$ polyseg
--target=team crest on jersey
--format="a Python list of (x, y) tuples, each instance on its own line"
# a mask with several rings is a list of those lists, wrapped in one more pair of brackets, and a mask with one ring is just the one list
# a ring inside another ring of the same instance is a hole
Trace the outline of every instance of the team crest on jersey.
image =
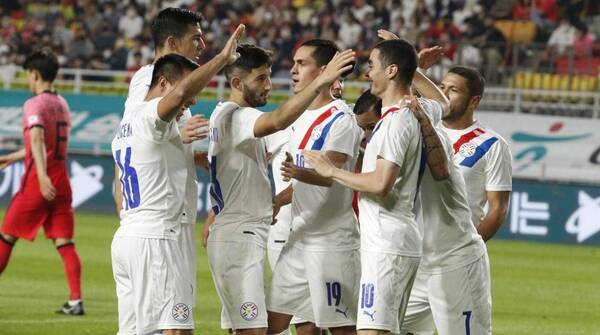
[(174, 319), (179, 322), (184, 322), (188, 320), (190, 312), (189, 308), (186, 304), (182, 303), (178, 303), (173, 307), (172, 314), (173, 319)]
[(240, 309), (240, 314), (243, 319), (247, 321), (251, 321), (255, 319), (258, 315), (258, 308), (256, 304), (252, 302), (247, 302), (243, 303)]
[(322, 133), (322, 127), (320, 126), (318, 126), (314, 128), (311, 135), (312, 139), (315, 140), (319, 139)]
[(474, 153), (475, 155), (476, 149), (476, 145), (472, 143), (468, 142), (462, 145), (459, 150), (460, 155), (464, 157), (469, 157), (473, 156)]
[(30, 115), (28, 118), (28, 125), (34, 124), (39, 122), (39, 118), (38, 115)]

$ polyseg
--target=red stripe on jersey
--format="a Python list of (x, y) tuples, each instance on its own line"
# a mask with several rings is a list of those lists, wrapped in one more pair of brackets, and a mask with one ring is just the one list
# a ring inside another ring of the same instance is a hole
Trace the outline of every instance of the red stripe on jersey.
[(485, 131), (484, 130), (480, 128), (476, 128), (476, 129), (461, 136), (453, 145), (454, 153), (457, 153), (462, 145), (479, 136), (480, 135), (485, 133)]
[(380, 119), (384, 119), (385, 117), (391, 113), (401, 110), (398, 108), (392, 107), (394, 108), (391, 108), (382, 115)]
[(298, 149), (302, 150), (304, 149), (311, 135), (314, 128), (323, 122), (329, 117), (333, 114), (334, 111), (337, 111), (337, 107), (333, 106), (317, 117), (315, 120), (308, 129), (301, 142)]

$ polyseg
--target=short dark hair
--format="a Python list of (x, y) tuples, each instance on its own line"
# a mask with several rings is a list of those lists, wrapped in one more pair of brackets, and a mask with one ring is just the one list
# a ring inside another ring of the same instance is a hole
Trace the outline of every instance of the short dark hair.
[(373, 49), (378, 49), (380, 52), (379, 58), (384, 68), (393, 65), (398, 66), (398, 80), (405, 85), (410, 85), (412, 81), (418, 65), (418, 58), (417, 53), (413, 45), (404, 40), (385, 40), (376, 44)]
[(234, 63), (229, 65), (224, 68), (224, 74), (229, 81), (234, 73), (239, 71), (248, 73), (255, 69), (266, 65), (270, 66), (272, 63), (272, 53), (269, 51), (251, 44), (242, 44), (237, 47), (236, 51), (241, 55)]
[(58, 60), (56, 56), (50, 49), (45, 48), (34, 52), (27, 56), (24, 62), (23, 67), (24, 70), (33, 70), (38, 71), (43, 81), (48, 82), (53, 82), (57, 75), (59, 69), (59, 65)]
[(318, 66), (323, 66), (328, 64), (335, 55), (336, 53), (340, 51), (339, 47), (333, 42), (329, 40), (321, 39), (312, 39), (302, 43), (301, 47), (305, 46), (308, 47), (313, 47), (314, 49), (311, 55), (316, 62)]
[(153, 88), (158, 83), (160, 76), (165, 77), (168, 82), (173, 83), (179, 80), (186, 71), (192, 71), (198, 68), (198, 64), (181, 55), (173, 54), (168, 54), (158, 59), (154, 65), (150, 88)]
[(203, 18), (200, 14), (186, 9), (169, 7), (162, 10), (152, 22), (151, 27), (151, 31), (156, 50), (157, 49), (161, 49), (164, 43), (169, 36), (173, 36), (177, 38), (182, 38), (188, 30), (190, 25), (197, 25), (202, 22)]
[(461, 66), (455, 66), (448, 71), (448, 73), (452, 73), (458, 75), (462, 77), (466, 80), (467, 88), (469, 92), (471, 98), (475, 96), (483, 96), (485, 85), (485, 80), (481, 73), (477, 70), (469, 67)]
[(362, 93), (355, 103), (353, 110), (354, 114), (359, 115), (366, 113), (372, 110), (379, 117), (381, 116), (382, 100), (376, 96), (371, 93), (370, 90), (366, 90), (366, 91)]

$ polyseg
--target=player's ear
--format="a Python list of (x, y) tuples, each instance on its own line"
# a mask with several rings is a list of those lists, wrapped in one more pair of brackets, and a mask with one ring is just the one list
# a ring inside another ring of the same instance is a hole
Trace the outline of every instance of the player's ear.
[(385, 71), (386, 71), (386, 75), (388, 79), (393, 79), (398, 73), (398, 66), (394, 64), (392, 64), (388, 66)]
[(172, 36), (168, 36), (165, 42), (165, 45), (171, 50), (177, 50), (178, 46), (178, 40), (176, 37)]
[(242, 89), (242, 85), (243, 85), (242, 81), (240, 77), (234, 76), (231, 81), (231, 87), (241, 91)]
[(479, 106), (482, 97), (478, 95), (471, 98), (469, 102), (469, 107), (475, 109)]

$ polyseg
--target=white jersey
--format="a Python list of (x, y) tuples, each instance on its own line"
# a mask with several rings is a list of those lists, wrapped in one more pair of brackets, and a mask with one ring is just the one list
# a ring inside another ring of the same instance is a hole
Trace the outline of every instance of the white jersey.
[[(194, 151), (191, 144), (184, 144), (184, 153), (186, 158), (188, 173), (188, 178), (186, 179), (185, 202), (185, 211), (182, 217), (182, 224), (195, 224), (197, 215), (198, 188), (196, 170), (194, 159)], [(127, 107), (133, 104), (143, 101), (148, 93), (151, 82), (154, 65), (150, 64), (142, 67), (135, 73), (130, 82), (127, 99), (125, 103), (125, 112), (132, 109)], [(189, 108), (186, 108), (182, 116), (177, 122), (179, 127), (185, 124), (192, 116)]]
[[(352, 190), (338, 183), (333, 183), (331, 187), (316, 186), (293, 180), (292, 217), (292, 229), (289, 240), (301, 249), (313, 251), (334, 250), (348, 250), (357, 249), (360, 245), (358, 226), (352, 207)], [(306, 111), (290, 126), (291, 134), (288, 148), (294, 159), (294, 163), (299, 166), (309, 168), (302, 155), (302, 150), (333, 151), (347, 155), (349, 158), (342, 168), (349, 171), (353, 171), (358, 155), (361, 131), (352, 118), (352, 113), (343, 100), (335, 100), (319, 109)]]
[(442, 130), (437, 131), (448, 159), (449, 178), (442, 181), (434, 180), (428, 167), (422, 177), (421, 190), (422, 220), (424, 228), (423, 251), (419, 270), (425, 273), (441, 273), (451, 271), (469, 264), (480, 258), (485, 252), (485, 246), (483, 241), (471, 221), (471, 216), (468, 204), (465, 183), (458, 166), (453, 160), (452, 147), (449, 140)]
[(459, 166), (467, 186), (468, 203), (472, 213), (473, 222), (478, 228), (484, 215), (484, 207), (487, 201), (486, 191), (512, 191), (512, 172), (511, 153), (508, 145), (502, 137), (477, 121), (471, 127), (459, 130), (442, 127), (452, 143), (454, 160)]
[[(280, 169), (286, 158), (286, 152), (288, 145), (290, 135), (289, 128), (270, 135), (264, 138), (266, 143), (267, 151), (272, 154), (271, 162), (275, 194), (277, 194), (288, 188), (291, 182), (284, 181)], [(269, 228), (269, 248), (281, 249), (289, 236), (291, 225), (291, 204), (281, 206), (276, 218), (278, 222)]]
[(233, 102), (226, 102), (217, 105), (210, 118), (209, 155), (211, 186), (210, 190), (211, 200), (216, 217), (215, 222), (211, 227), (209, 241), (254, 241), (264, 246), (266, 241), (268, 228), (272, 219), (272, 195), (269, 177), (268, 176), (265, 140), (254, 136), (254, 124), (263, 113), (256, 109), (249, 107), (241, 108)]
[(120, 177), (123, 188), (123, 208), (120, 214), (121, 226), (115, 236), (132, 236), (150, 238), (160, 238), (177, 239), (184, 208), (184, 189), (179, 186), (185, 183), (187, 176), (186, 162), (183, 155), (184, 149), (176, 122), (165, 122), (158, 117), (158, 104), (161, 98), (151, 100), (129, 105), (121, 122), (116, 135), (112, 142), (112, 150), (115, 161), (120, 170)]
[(424, 160), (422, 156), (420, 128), (416, 119), (411, 111), (407, 108), (400, 109), (396, 106), (382, 107), (382, 118), (376, 125), (365, 150), (362, 168), (362, 173), (375, 172), (377, 159), (383, 159), (393, 163), (400, 167), (400, 171), (390, 192), (384, 197), (366, 193), (361, 193), (359, 199), (359, 212), (361, 227), (361, 249), (367, 251), (381, 252), (407, 256), (417, 257), (421, 255), (422, 239), (422, 229), (417, 222), (413, 209), (417, 197), (420, 173), (424, 168)]

